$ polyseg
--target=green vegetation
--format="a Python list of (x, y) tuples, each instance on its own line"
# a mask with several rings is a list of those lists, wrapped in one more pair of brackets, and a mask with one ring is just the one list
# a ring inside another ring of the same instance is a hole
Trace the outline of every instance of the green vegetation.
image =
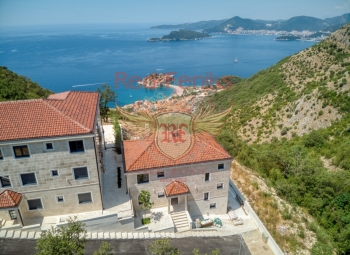
[(53, 94), (53, 92), (47, 89), (42, 88), (38, 83), (32, 81), (28, 78), (24, 76), (20, 76), (4, 67), (0, 67), (0, 101), (17, 100), (30, 99), (43, 98), (47, 98), (51, 94)]
[(242, 81), (243, 79), (237, 76), (226, 75), (228, 76), (224, 76), (220, 78), (217, 82), (217, 84), (223, 86), (225, 88), (227, 88), (233, 86), (233, 85), (238, 83)]
[(142, 225), (150, 224), (151, 222), (150, 218), (149, 217), (147, 218), (143, 218), (142, 221)]
[[(158, 239), (152, 242), (152, 243), (150, 247), (150, 252), (155, 255), (180, 255), (181, 253), (179, 249), (177, 247), (173, 246), (170, 245), (170, 238), (161, 238), (163, 239)], [(214, 250), (213, 249), (211, 254), (214, 255), (220, 255), (220, 249), (218, 248)], [(193, 251), (193, 255), (201, 255), (198, 248), (195, 248)]]
[(100, 114), (104, 121), (108, 122), (108, 118), (110, 110), (108, 106), (108, 103), (116, 103), (117, 95), (112, 89), (111, 87), (103, 83), (102, 88), (98, 88), (97, 91), (100, 95), (100, 104), (99, 102), (100, 108)]
[[(349, 90), (342, 87), (349, 86), (350, 56), (350, 49), (340, 45), (335, 39), (330, 39), (312, 47), (304, 52), (282, 60), (277, 64), (242, 81), (221, 93), (216, 93), (210, 98), (209, 103), (216, 104), (217, 112), (227, 108), (234, 102), (233, 115), (228, 117), (225, 127), (217, 139), (239, 163), (252, 169), (266, 180), (267, 184), (274, 188), (278, 195), (293, 205), (297, 205), (304, 208), (313, 216), (317, 223), (308, 227), (316, 234), (317, 242), (312, 249), (312, 254), (331, 254), (334, 248), (338, 254), (350, 254), (350, 248), (350, 142), (350, 99)], [(283, 123), (283, 116), (291, 117), (299, 113), (297, 109), (298, 101), (302, 97), (310, 106), (305, 115), (316, 120), (325, 116), (331, 117), (332, 111), (337, 110), (342, 117), (335, 120), (329, 126), (310, 131), (311, 127), (302, 130), (301, 135)], [(245, 138), (241, 130), (253, 130), (251, 134), (258, 138), (254, 141)], [(311, 60), (322, 55), (325, 62), (312, 63)], [(282, 219), (291, 219), (293, 215), (289, 211), (285, 211)], [(323, 158), (337, 169), (334, 170), (326, 168)], [(253, 120), (263, 124), (254, 131)], [(316, 109), (315, 102), (321, 102), (322, 110)], [(273, 137), (272, 132), (277, 129), (280, 137)], [(334, 107), (327, 111), (325, 107)], [(299, 238), (304, 235), (300, 231)], [(292, 136), (286, 137), (293, 132)]]
[[(52, 227), (51, 230), (45, 231), (47, 232), (42, 232), (40, 238), (36, 241), (37, 245), (36, 247), (37, 255), (60, 255), (64, 254), (71, 255), (83, 255), (86, 253), (84, 251), (86, 239), (86, 233), (85, 224), (72, 219), (70, 219), (67, 225), (55, 228)], [(92, 254), (97, 255), (112, 255), (112, 248), (107, 242), (103, 242), (99, 249)]]
[(150, 250), (152, 254), (157, 255), (180, 255), (180, 253), (179, 249), (175, 247), (170, 245), (170, 238), (164, 238), (162, 239), (158, 239), (153, 242), (150, 247)]
[(108, 242), (102, 242), (102, 243), (99, 249), (92, 254), (95, 255), (113, 255), (114, 253), (112, 252), (113, 248), (111, 246)]
[(275, 40), (279, 40), (292, 41), (301, 39), (301, 38), (300, 36), (288, 35), (283, 35), (285, 36), (280, 36), (275, 39)]
[(163, 36), (162, 39), (163, 41), (172, 40), (190, 40), (206, 38), (211, 36), (205, 33), (198, 32), (189, 30), (180, 30), (178, 31), (173, 31), (168, 35)]
[(145, 190), (141, 190), (140, 194), (139, 195), (138, 199), (140, 206), (141, 210), (142, 210), (146, 211), (151, 209), (153, 205), (153, 201), (152, 203), (150, 200), (151, 195), (150, 195), (149, 191)]

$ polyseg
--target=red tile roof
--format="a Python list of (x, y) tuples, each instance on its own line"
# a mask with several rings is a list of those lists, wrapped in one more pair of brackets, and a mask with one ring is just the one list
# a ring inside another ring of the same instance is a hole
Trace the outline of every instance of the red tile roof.
[(189, 193), (189, 190), (187, 185), (181, 182), (177, 181), (173, 181), (172, 183), (168, 184), (165, 188), (165, 192), (167, 196), (181, 195), (184, 194)]
[[(124, 155), (126, 171), (128, 172), (140, 170), (179, 165), (204, 162), (209, 161), (231, 159), (233, 158), (216, 142), (214, 138), (209, 135), (206, 135), (200, 138), (195, 139), (192, 148), (183, 156), (177, 159), (173, 159), (163, 154), (157, 147), (154, 140), (129, 140), (123, 141), (124, 149)], [(173, 150), (176, 150), (175, 145)]]
[(10, 190), (6, 190), (1, 193), (0, 194), (0, 208), (4, 208), (15, 207), (20, 203), (22, 196), (22, 194)]
[(60, 136), (83, 134), (93, 133), (94, 126), (99, 97), (97, 92), (77, 92), (69, 91), (67, 92), (52, 95), (45, 99), (24, 100), (0, 102), (0, 141), (14, 140), (36, 138)]

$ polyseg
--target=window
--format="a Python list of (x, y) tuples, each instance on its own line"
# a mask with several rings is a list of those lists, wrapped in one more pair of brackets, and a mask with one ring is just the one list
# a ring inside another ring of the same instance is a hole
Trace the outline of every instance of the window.
[(17, 219), (17, 216), (15, 210), (9, 210), (9, 212), (11, 220), (13, 220)]
[(78, 194), (78, 202), (79, 204), (90, 203), (92, 202), (92, 197), (90, 192), (88, 193), (86, 193)]
[(210, 209), (215, 209), (216, 207), (216, 203), (211, 203), (210, 205)]
[(40, 198), (39, 199), (35, 199), (27, 200), (29, 210), (32, 210), (43, 209), (42, 202)]
[(210, 173), (205, 173), (205, 181), (209, 181), (210, 179)]
[(22, 145), (24, 146), (13, 146), (13, 147), (15, 158), (17, 158), (30, 157), (29, 150), (27, 145)]
[(89, 178), (88, 171), (87, 167), (80, 167), (78, 168), (73, 168), (74, 178), (76, 180), (84, 179), (88, 179)]
[(137, 176), (137, 182), (138, 184), (143, 183), (148, 183), (149, 181), (149, 175), (147, 174), (140, 174), (138, 175)]
[(223, 183), (218, 183), (217, 186), (218, 191), (219, 189), (223, 189)]
[(23, 186), (32, 185), (37, 185), (37, 181), (36, 178), (35, 173), (28, 173), (26, 174), (20, 174), (21, 180)]
[(11, 183), (9, 176), (0, 176), (0, 185), (1, 185), (0, 187), (4, 188), (5, 187), (10, 187), (12, 186)]
[(158, 173), (157, 171), (157, 176), (158, 178), (165, 177), (164, 171), (159, 171)]
[(51, 175), (52, 177), (56, 177), (59, 176), (58, 170), (50, 170)]
[(70, 151), (71, 153), (80, 152), (84, 152), (84, 145), (82, 140), (77, 140), (79, 141), (69, 141), (69, 145)]
[(204, 201), (208, 201), (209, 199), (209, 192), (205, 192), (204, 195)]
[(64, 202), (64, 196), (57, 196), (56, 198), (58, 203)]
[(45, 146), (46, 150), (53, 150), (54, 149), (53, 144), (54, 143), (46, 143)]
[(224, 164), (218, 164), (218, 170), (220, 170), (224, 169)]
[(3, 160), (4, 159), (1, 148), (0, 150), (0, 160)]
[(161, 198), (165, 196), (164, 192), (158, 192), (158, 198)]

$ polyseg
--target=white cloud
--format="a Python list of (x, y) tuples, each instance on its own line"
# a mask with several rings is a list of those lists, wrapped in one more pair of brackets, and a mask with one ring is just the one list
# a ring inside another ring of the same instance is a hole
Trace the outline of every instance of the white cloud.
[(350, 0), (348, 0), (341, 5), (338, 5), (334, 7), (337, 9), (342, 9), (349, 10), (350, 12)]

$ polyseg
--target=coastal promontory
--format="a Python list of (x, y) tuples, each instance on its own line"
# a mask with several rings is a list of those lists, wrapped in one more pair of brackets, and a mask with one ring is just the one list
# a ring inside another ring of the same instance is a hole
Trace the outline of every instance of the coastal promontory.
[(150, 42), (167, 41), (174, 41), (193, 40), (203, 39), (206, 38), (211, 37), (209, 34), (195, 31), (189, 30), (180, 30), (178, 31), (172, 31), (169, 35), (165, 35), (161, 38), (150, 38), (146, 41)]

